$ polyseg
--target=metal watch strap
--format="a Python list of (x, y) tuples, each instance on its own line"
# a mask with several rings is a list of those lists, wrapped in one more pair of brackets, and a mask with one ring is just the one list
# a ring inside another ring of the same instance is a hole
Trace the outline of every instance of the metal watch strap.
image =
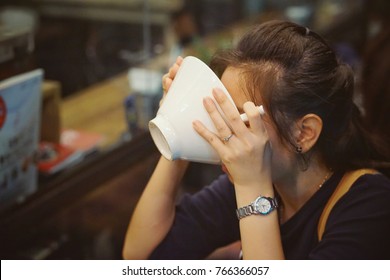
[(245, 206), (237, 209), (236, 211), (237, 217), (239, 220), (245, 217), (250, 215), (255, 214), (254, 208), (252, 204)]
[(267, 199), (270, 203), (271, 205), (271, 209), (267, 214), (271, 212), (278, 207), (278, 202), (276, 198), (267, 197), (259, 196), (257, 199), (250, 204), (246, 206), (241, 207), (237, 209), (236, 208), (236, 213), (237, 217), (239, 220), (245, 217), (255, 214), (263, 214), (261, 213), (256, 211), (254, 204), (259, 198), (263, 198)]

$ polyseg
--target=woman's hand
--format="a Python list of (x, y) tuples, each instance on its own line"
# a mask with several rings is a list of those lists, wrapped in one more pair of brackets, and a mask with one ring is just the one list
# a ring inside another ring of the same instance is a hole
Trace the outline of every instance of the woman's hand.
[(162, 98), (159, 105), (161, 106), (172, 83), (183, 60), (184, 59), (180, 56), (178, 56), (175, 63), (171, 66), (168, 72), (169, 73), (164, 74), (162, 78), (163, 97)]
[(221, 115), (212, 99), (208, 98), (204, 98), (204, 105), (214, 123), (217, 130), (216, 134), (208, 130), (201, 122), (197, 121), (193, 123), (194, 128), (204, 139), (210, 143), (217, 152), (232, 178), (236, 187), (241, 188), (241, 187), (254, 186), (258, 187), (260, 182), (266, 182), (268, 186), (271, 185), (270, 163), (271, 155), (268, 135), (259, 112), (253, 102), (246, 102), (243, 106), (244, 112), (248, 115), (249, 127), (241, 120), (240, 115), (236, 108), (220, 89), (213, 89), (213, 96), (221, 108), (225, 116), (226, 122)]
[[(233, 181), (235, 188), (237, 206), (242, 207), (248, 205), (260, 195), (274, 197), (271, 175), (271, 152), (268, 134), (259, 111), (252, 102), (244, 102), (243, 109), (248, 118), (249, 127), (241, 119), (238, 110), (221, 90), (215, 89), (213, 93), (215, 99), (224, 114), (225, 119), (220, 114), (215, 104), (211, 98), (204, 98), (204, 105), (216, 127), (216, 133), (210, 132), (199, 120), (193, 123), (194, 129), (207, 141), (212, 145), (227, 168)], [(274, 211), (267, 216), (253, 215), (240, 220), (239, 224), (243, 255), (244, 259), (283, 259), (284, 257), (279, 229), (278, 212)]]

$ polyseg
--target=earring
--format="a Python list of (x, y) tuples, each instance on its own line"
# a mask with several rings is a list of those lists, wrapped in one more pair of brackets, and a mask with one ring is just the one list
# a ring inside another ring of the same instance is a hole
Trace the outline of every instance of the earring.
[(296, 148), (296, 152), (300, 154), (302, 153), (302, 147), (301, 146), (297, 146)]

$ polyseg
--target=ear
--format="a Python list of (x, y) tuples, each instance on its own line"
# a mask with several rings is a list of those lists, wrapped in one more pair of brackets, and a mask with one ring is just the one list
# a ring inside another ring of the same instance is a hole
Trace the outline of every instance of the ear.
[(308, 114), (297, 121), (296, 139), (297, 147), (301, 147), (301, 152), (304, 153), (310, 150), (314, 146), (318, 139), (321, 133), (323, 126), (322, 119), (318, 115), (312, 114)]

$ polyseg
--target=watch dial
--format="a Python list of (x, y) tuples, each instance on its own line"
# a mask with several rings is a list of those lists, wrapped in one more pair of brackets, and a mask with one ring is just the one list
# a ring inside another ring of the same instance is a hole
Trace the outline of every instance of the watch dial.
[(257, 209), (260, 213), (265, 214), (269, 213), (271, 210), (271, 204), (269, 200), (263, 197), (259, 199), (257, 205)]

